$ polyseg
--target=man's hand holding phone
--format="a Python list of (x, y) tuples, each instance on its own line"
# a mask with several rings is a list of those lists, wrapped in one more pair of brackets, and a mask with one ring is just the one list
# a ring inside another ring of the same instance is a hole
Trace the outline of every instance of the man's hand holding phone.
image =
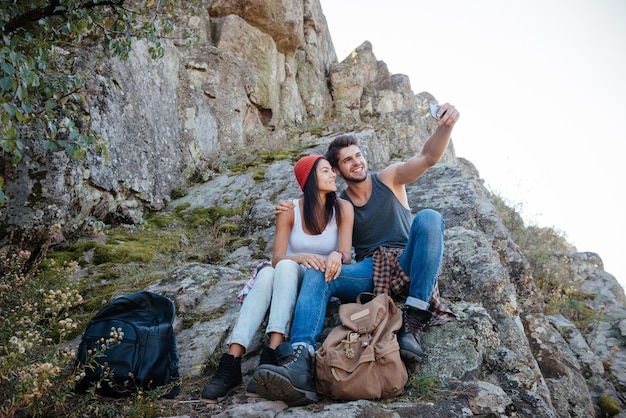
[(453, 106), (447, 103), (440, 106), (433, 103), (429, 103), (429, 107), (431, 116), (439, 122), (438, 125), (441, 126), (450, 127), (454, 125), (460, 116), (460, 115)]
[(444, 111), (441, 116), (438, 116), (439, 110), (440, 112), (440, 108), (438, 105), (431, 103), (429, 103), (430, 113), (432, 117), (438, 121), (440, 121), (443, 116), (444, 116), (446, 112)]

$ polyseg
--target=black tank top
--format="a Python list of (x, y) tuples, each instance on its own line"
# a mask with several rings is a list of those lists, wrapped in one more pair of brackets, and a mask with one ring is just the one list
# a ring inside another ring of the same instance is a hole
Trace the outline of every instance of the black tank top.
[[(354, 205), (354, 219), (353, 244), (357, 261), (369, 256), (380, 246), (404, 248), (407, 243), (412, 219), (411, 211), (403, 206), (398, 200), (390, 189), (379, 180), (377, 173), (372, 173), (372, 193), (367, 203), (361, 207)], [(341, 197), (353, 203), (344, 189), (341, 193)]]

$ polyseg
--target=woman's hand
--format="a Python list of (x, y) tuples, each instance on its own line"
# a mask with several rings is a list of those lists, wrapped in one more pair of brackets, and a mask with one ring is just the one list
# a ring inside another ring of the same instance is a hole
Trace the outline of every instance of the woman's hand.
[(299, 264), (300, 264), (307, 268), (312, 268), (316, 270), (322, 271), (326, 271), (326, 264), (324, 258), (318, 255), (310, 254), (300, 254)]
[(325, 276), (325, 281), (328, 282), (337, 278), (341, 271), (343, 262), (342, 261), (342, 255), (338, 251), (334, 251), (327, 257), (326, 261)]

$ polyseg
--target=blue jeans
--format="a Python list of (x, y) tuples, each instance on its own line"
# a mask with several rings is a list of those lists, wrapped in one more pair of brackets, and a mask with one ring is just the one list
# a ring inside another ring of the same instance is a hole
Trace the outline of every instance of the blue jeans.
[(278, 262), (275, 268), (267, 266), (259, 271), (253, 285), (245, 299), (240, 311), (239, 317), (227, 345), (236, 343), (244, 347), (247, 351), (254, 335), (265, 318), (266, 314), (269, 308), (269, 315), (266, 333), (276, 332), (284, 335), (288, 338), (299, 286), (304, 276), (304, 267), (291, 260), (286, 259)]
[[(323, 328), (328, 300), (332, 295), (345, 300), (354, 300), (362, 292), (371, 292), (373, 288), (373, 273), (372, 258), (370, 257), (359, 262), (343, 266), (339, 277), (327, 283), (322, 272), (314, 269), (306, 269), (300, 293), (296, 304), (292, 328), (291, 343), (304, 343), (314, 347)], [(434, 210), (426, 209), (416, 213), (412, 223), (408, 241), (399, 262), (405, 273), (410, 277), (409, 296), (407, 304), (423, 309), (427, 308), (436, 282), (443, 256), (443, 244), (444, 222), (440, 214)]]

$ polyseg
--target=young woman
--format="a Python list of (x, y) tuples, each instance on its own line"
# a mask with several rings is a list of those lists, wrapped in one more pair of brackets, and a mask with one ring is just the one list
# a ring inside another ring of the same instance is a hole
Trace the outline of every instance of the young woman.
[(212, 404), (242, 383), (241, 359), (269, 309), (269, 317), (266, 332), (269, 337), (269, 346), (264, 347), (260, 356), (260, 363), (278, 365), (281, 359), (289, 355), (292, 350), (287, 340), (299, 287), (306, 267), (324, 271), (327, 281), (339, 276), (342, 264), (350, 263), (354, 215), (353, 206), (348, 202), (337, 197), (336, 175), (328, 161), (321, 155), (312, 155), (301, 158), (294, 167), (295, 176), (303, 192), (303, 198), (294, 200), (295, 206), (277, 218), (273, 252), (271, 264), (258, 270), (249, 283), (247, 296), (242, 292), (245, 297), (238, 320), (230, 337), (228, 353), (223, 354), (217, 371), (202, 393), (202, 400)]

